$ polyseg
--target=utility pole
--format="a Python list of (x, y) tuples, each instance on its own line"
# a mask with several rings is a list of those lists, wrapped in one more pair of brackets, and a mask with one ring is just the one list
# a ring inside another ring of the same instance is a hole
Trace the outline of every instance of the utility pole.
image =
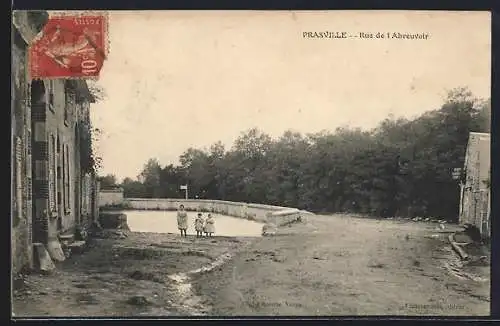
[(188, 197), (188, 185), (186, 184), (187, 185), (182, 185), (180, 186), (180, 190), (184, 190), (185, 192), (185, 198), (187, 201)]

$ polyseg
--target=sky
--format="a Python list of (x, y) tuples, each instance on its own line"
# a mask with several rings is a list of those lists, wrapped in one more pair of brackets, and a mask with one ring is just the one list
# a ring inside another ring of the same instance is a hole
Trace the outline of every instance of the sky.
[[(490, 97), (491, 43), (489, 12), (375, 12), (365, 11), (285, 12), (233, 11), (229, 12), (169, 11), (128, 12), (109, 12), (109, 53), (97, 83), (106, 91), (106, 98), (91, 107), (93, 125), (103, 131), (95, 150), (104, 159), (101, 174), (115, 174), (119, 179), (138, 176), (148, 158), (157, 158), (162, 165), (178, 163), (179, 156), (189, 147), (204, 148), (217, 141), (222, 141), (228, 149), (241, 132), (256, 127), (274, 137), (279, 137), (286, 129), (305, 133), (333, 130), (340, 126), (372, 128), (389, 115), (415, 117), (426, 111), (439, 108), (448, 90), (466, 85), (477, 97)], [(305, 32), (346, 32), (346, 39), (319, 39), (303, 38)], [(377, 33), (425, 33), (428, 39), (375, 38)], [(373, 34), (374, 38), (353, 37), (360, 33)]]

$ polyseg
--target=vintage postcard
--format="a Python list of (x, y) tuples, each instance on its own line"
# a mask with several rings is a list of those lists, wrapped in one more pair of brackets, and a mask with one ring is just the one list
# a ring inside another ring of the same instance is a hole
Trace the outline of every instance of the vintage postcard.
[(12, 20), (11, 219), (12, 317), (36, 317), (315, 316), (490, 316), (491, 204), (490, 154), (491, 20), (490, 12), (399, 11), (15, 11)]

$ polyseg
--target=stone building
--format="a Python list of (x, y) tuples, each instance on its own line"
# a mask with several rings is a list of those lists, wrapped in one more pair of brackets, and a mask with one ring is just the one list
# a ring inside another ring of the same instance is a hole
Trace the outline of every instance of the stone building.
[[(12, 34), (12, 159), (11, 163), (12, 191), (11, 213), (12, 217), (12, 257), (13, 271), (36, 267), (36, 260), (33, 253), (33, 243), (42, 243), (53, 257), (57, 252), (49, 249), (58, 246), (58, 237), (64, 234), (73, 233), (78, 226), (84, 227), (97, 217), (96, 205), (96, 181), (91, 154), (89, 106), (95, 101), (84, 80), (29, 80), (27, 71), (28, 45), (42, 28), (48, 17), (46, 12), (32, 12), (18, 11), (13, 13)], [(60, 256), (52, 259), (63, 260), (64, 256)]]
[(491, 142), (489, 133), (479, 133), (471, 132), (469, 136), (469, 141), (467, 147), (464, 166), (464, 177), (461, 184), (460, 213), (459, 220), (461, 224), (469, 223), (477, 227), (484, 238), (490, 238), (491, 226), (491, 182), (490, 177), (491, 171), (490, 152), (491, 154), (490, 146)]
[(123, 204), (124, 202), (124, 192), (123, 188), (119, 187), (117, 187), (113, 189), (100, 189), (99, 194), (99, 198), (98, 202), (100, 207), (118, 206)]

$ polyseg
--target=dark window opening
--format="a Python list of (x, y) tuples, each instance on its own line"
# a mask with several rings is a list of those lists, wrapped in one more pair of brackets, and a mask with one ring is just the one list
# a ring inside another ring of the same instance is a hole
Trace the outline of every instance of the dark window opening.
[(52, 80), (49, 81), (49, 86), (48, 99), (49, 109), (53, 112), (55, 112), (55, 95), (54, 97), (55, 89), (55, 82)]

